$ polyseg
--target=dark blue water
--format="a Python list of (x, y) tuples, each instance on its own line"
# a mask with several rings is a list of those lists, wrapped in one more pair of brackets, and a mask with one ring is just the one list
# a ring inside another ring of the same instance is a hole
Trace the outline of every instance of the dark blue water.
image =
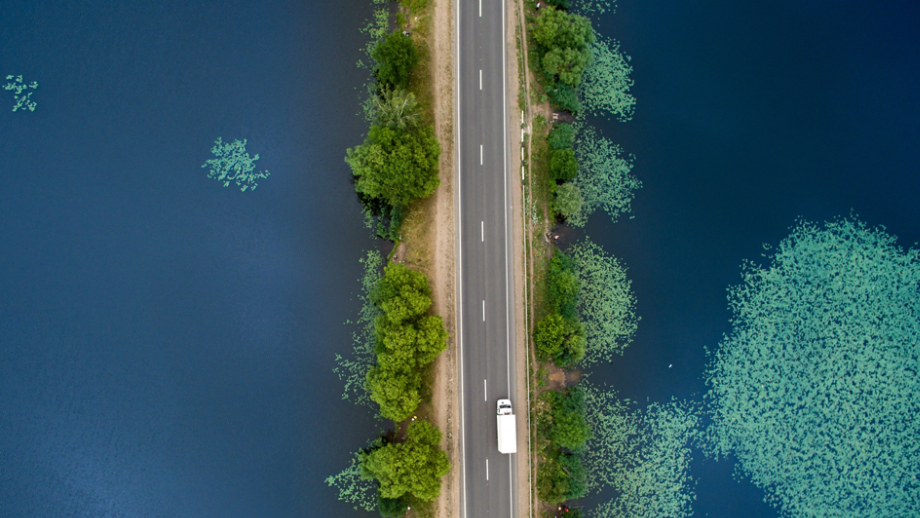
[[(375, 246), (364, 227), (343, 157), (345, 147), (359, 143), (366, 126), (355, 114), (365, 73), (355, 67), (364, 37), (357, 31), (371, 10), (368, 0), (251, 2), (4, 0), (0, 17), (0, 72), (38, 81), (36, 112), (11, 112), (12, 93), (0, 90), (0, 431), (0, 515), (7, 517), (270, 517), (363, 515), (340, 503), (322, 481), (348, 464), (350, 454), (377, 430), (365, 410), (339, 400), (342, 386), (331, 371), (335, 353), (350, 350), (350, 329), (340, 324), (355, 313), (362, 250)], [(200, 167), (217, 137), (249, 139), (249, 149), (271, 173), (253, 193), (220, 186)]]
[[(595, 121), (604, 134), (637, 156), (634, 173), (645, 183), (633, 205), (634, 219), (611, 224), (605, 214), (594, 215), (586, 232), (628, 265), (642, 319), (635, 341), (611, 367), (596, 369), (595, 377), (613, 384), (624, 397), (665, 401), (673, 397), (699, 400), (706, 389), (702, 377), (707, 361), (704, 348), (714, 349), (730, 328), (725, 289), (740, 281), (740, 263), (745, 259), (762, 260), (762, 243), (778, 244), (799, 216), (818, 222), (855, 212), (870, 225), (884, 225), (907, 247), (920, 239), (920, 163), (917, 159), (920, 129), (920, 5), (912, 1), (860, 2), (782, 1), (776, 2), (648, 2), (620, 0), (616, 13), (594, 21), (599, 31), (621, 41), (623, 51), (633, 57), (637, 110), (631, 123)], [(693, 466), (699, 500), (693, 505), (697, 516), (776, 516), (776, 511), (761, 502), (763, 493), (751, 485), (733, 482), (731, 463), (699, 460)]]

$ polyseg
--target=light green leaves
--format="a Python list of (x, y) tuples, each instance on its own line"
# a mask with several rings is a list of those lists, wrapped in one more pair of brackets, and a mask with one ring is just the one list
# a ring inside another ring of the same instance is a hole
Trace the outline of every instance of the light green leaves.
[(844, 219), (821, 226), (801, 221), (780, 244), (767, 268), (748, 262), (742, 268), (743, 283), (729, 289), (729, 305), (733, 313), (733, 331), (722, 342), (708, 377), (713, 413), (712, 440), (718, 454), (734, 453), (753, 482), (767, 491), (769, 500), (792, 516), (889, 517), (914, 515), (920, 506), (920, 440), (920, 376), (920, 264), (916, 248), (905, 253), (883, 229), (871, 228), (856, 220)]
[(626, 275), (626, 268), (622, 266), (616, 258), (606, 253), (601, 247), (587, 239), (567, 250), (580, 286), (577, 299), (577, 308), (584, 321), (587, 341), (586, 352), (583, 363), (588, 365), (601, 361), (611, 361), (614, 354), (622, 354), (623, 349), (630, 343), (637, 329), (639, 319), (635, 313), (636, 299), (631, 286), (631, 282)]
[(21, 109), (26, 109), (33, 112), (38, 104), (31, 100), (31, 95), (35, 92), (27, 91), (37, 89), (38, 85), (37, 80), (30, 83), (23, 83), (23, 75), (6, 75), (7, 83), (2, 87), (8, 91), (13, 91), (15, 103), (12, 109), (13, 113)]
[(617, 497), (600, 505), (593, 515), (605, 518), (623, 517), (646, 518), (685, 518), (692, 514), (691, 504), (695, 497), (689, 472), (691, 457), (690, 443), (697, 435), (700, 424), (699, 411), (690, 404), (673, 401), (663, 404), (653, 403), (644, 409), (631, 409), (627, 402), (618, 399), (615, 393), (583, 382), (586, 398), (587, 420), (594, 432), (594, 437), (588, 440), (585, 453), (585, 463), (592, 489), (598, 491), (606, 487), (614, 490)]
[(575, 152), (579, 167), (574, 183), (579, 189), (584, 200), (581, 212), (568, 220), (570, 224), (581, 227), (586, 223), (589, 215), (599, 208), (603, 208), (614, 222), (622, 214), (630, 211), (635, 189), (641, 188), (642, 184), (631, 172), (633, 167), (633, 158), (624, 156), (623, 150), (609, 140), (600, 136), (592, 128), (583, 127), (580, 132)]
[(241, 187), (241, 191), (254, 190), (258, 185), (256, 180), (266, 178), (271, 174), (267, 171), (255, 172), (254, 162), (259, 159), (259, 154), (251, 157), (246, 150), (246, 140), (235, 140), (231, 143), (224, 143), (219, 136), (210, 152), (216, 157), (208, 160), (201, 167), (209, 169), (208, 177), (219, 181), (226, 187), (232, 182)]
[(359, 454), (365, 475), (375, 477), (380, 483), (380, 495), (385, 498), (393, 499), (410, 494), (423, 501), (431, 501), (437, 498), (440, 492), (440, 479), (449, 472), (450, 464), (446, 453), (440, 449), (441, 433), (437, 428), (424, 421), (414, 421), (409, 424), (405, 442), (401, 443), (390, 443), (366, 453)]
[(631, 120), (635, 107), (636, 99), (629, 91), (634, 82), (629, 76), (633, 71), (629, 57), (620, 52), (618, 42), (607, 38), (598, 37), (591, 45), (593, 60), (584, 73), (579, 90), (583, 108), (587, 114), (599, 115), (605, 112), (613, 115), (621, 122)]

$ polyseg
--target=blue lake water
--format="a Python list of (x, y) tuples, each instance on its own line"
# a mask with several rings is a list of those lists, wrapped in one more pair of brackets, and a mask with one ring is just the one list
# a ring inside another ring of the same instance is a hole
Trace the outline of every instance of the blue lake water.
[[(594, 379), (612, 384), (623, 396), (638, 401), (666, 401), (672, 397), (699, 400), (706, 389), (701, 375), (708, 363), (704, 348), (714, 349), (730, 327), (725, 288), (740, 281), (740, 264), (744, 259), (762, 260), (763, 243), (778, 244), (799, 216), (819, 222), (855, 212), (870, 225), (885, 225), (905, 248), (920, 240), (920, 163), (917, 159), (920, 126), (920, 5), (905, 0), (879, 3), (801, 1), (759, 2), (645, 2), (620, 0), (615, 14), (596, 18), (595, 28), (621, 42), (623, 51), (632, 56), (637, 106), (632, 122), (593, 121), (605, 135), (636, 156), (634, 173), (644, 184), (633, 204), (634, 219), (623, 218), (614, 225), (603, 212), (593, 216), (586, 233), (627, 264), (638, 300), (639, 328), (634, 343), (610, 366), (595, 369)], [(698, 455), (691, 472), (698, 482), (694, 516), (776, 516), (777, 512), (762, 502), (763, 493), (748, 483), (735, 483), (730, 462), (715, 463)]]
[[(11, 112), (13, 93), (0, 90), (0, 390), (0, 513), (5, 517), (205, 516), (238, 517), (344, 516), (359, 514), (337, 501), (322, 479), (347, 465), (351, 451), (363, 445), (377, 428), (364, 409), (340, 401), (341, 385), (331, 371), (335, 353), (350, 349), (350, 329), (341, 324), (356, 313), (362, 251), (375, 246), (364, 227), (343, 150), (360, 142), (367, 125), (355, 114), (366, 72), (355, 68), (364, 38), (358, 31), (372, 10), (367, 0), (324, 2), (120, 2), (4, 1), (0, 20), (0, 75), (20, 74), (39, 83), (36, 112)], [(249, 151), (262, 157), (255, 165), (272, 173), (253, 193), (220, 186), (201, 167), (216, 137), (247, 139)]]
[[(12, 93), (0, 90), (0, 477), (0, 512), (4, 516), (215, 516), (226, 517), (369, 516), (338, 502), (322, 480), (344, 466), (377, 428), (364, 409), (340, 400), (341, 385), (331, 371), (334, 355), (350, 349), (350, 329), (340, 324), (356, 314), (361, 251), (372, 247), (342, 158), (344, 148), (359, 143), (366, 126), (355, 114), (365, 73), (355, 67), (364, 37), (357, 31), (372, 9), (367, 0), (328, 2), (85, 2), (5, 0), (0, 24), (0, 72), (38, 81), (36, 112), (11, 112)], [(855, 210), (871, 224), (884, 224), (907, 245), (920, 240), (920, 170), (915, 154), (920, 135), (919, 7), (906, 1), (877, 4), (802, 2), (650, 3), (621, 0), (617, 14), (600, 17), (595, 25), (633, 56), (638, 104), (635, 119), (627, 124), (598, 122), (605, 134), (637, 156), (635, 174), (645, 183), (634, 204), (635, 218), (612, 225), (599, 213), (587, 232), (629, 265), (642, 318), (636, 340), (622, 359), (596, 373), (632, 399), (700, 398), (705, 354), (729, 330), (724, 288), (737, 281), (741, 260), (760, 257), (762, 242), (777, 243), (799, 215), (820, 221)], [(756, 488), (731, 480), (731, 463), (696, 462), (697, 516), (775, 516)], [(271, 175), (252, 193), (219, 186), (200, 167), (217, 137), (246, 139)]]

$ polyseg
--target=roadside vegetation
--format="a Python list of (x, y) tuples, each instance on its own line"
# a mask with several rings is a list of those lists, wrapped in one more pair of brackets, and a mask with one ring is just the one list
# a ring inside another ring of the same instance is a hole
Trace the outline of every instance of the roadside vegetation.
[[(345, 383), (344, 398), (372, 407), (380, 418), (393, 421), (392, 429), (357, 452), (350, 467), (326, 479), (327, 484), (337, 488), (339, 499), (369, 511), (377, 510), (384, 517), (433, 516), (433, 503), (440, 495), (441, 479), (451, 470), (447, 453), (441, 449), (442, 432), (426, 420), (431, 397), (432, 362), (447, 346), (448, 335), (441, 317), (431, 314), (431, 291), (426, 274), (400, 261), (386, 261), (378, 251), (372, 251), (362, 261), (365, 267), (360, 298), (362, 306), (355, 324), (353, 352), (349, 358), (338, 356), (335, 371)], [(414, 229), (425, 216), (425, 200), (438, 188), (440, 145), (434, 135), (428, 50), (425, 38), (430, 11), (427, 0), (401, 0), (396, 10), (396, 28), (390, 29), (393, 4), (380, 0), (372, 0), (376, 6), (374, 18), (363, 31), (371, 38), (365, 49), (369, 61), (357, 64), (369, 69), (373, 77), (366, 87), (368, 98), (360, 105), (370, 128), (363, 143), (347, 150), (345, 160), (352, 172), (356, 192), (364, 207), (366, 222), (379, 238), (398, 243), (418, 233)]]

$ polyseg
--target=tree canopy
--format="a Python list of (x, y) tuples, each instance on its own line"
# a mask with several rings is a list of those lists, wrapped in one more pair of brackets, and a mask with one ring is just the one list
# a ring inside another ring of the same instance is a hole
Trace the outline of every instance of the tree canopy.
[(426, 421), (414, 421), (409, 424), (404, 442), (386, 444), (369, 452), (360, 453), (360, 464), (365, 477), (378, 479), (380, 496), (387, 499), (396, 499), (409, 494), (422, 501), (432, 501), (438, 497), (440, 490), (440, 479), (449, 472), (450, 464), (446, 452), (440, 449), (441, 432)]
[(377, 80), (383, 88), (406, 88), (410, 75), (418, 63), (418, 53), (412, 38), (397, 30), (387, 35), (376, 44), (371, 52), (371, 56), (376, 63)]
[(363, 144), (347, 151), (346, 161), (351, 167), (356, 180), (356, 191), (372, 198), (380, 198), (395, 207), (403, 207), (413, 200), (430, 195), (439, 186), (438, 159), (440, 155), (440, 146), (430, 126), (411, 131), (402, 131), (386, 126), (376, 124), (371, 127), (368, 136)]
[(428, 281), (424, 274), (410, 269), (401, 263), (390, 263), (385, 269), (385, 274), (376, 287), (370, 294), (370, 300), (383, 311), (375, 321), (377, 364), (370, 369), (367, 375), (367, 385), (371, 399), (379, 404), (381, 415), (387, 418), (400, 421), (412, 415), (422, 398), (422, 373), (447, 345), (447, 332), (440, 317), (427, 315), (431, 302)]
[(565, 219), (575, 216), (581, 212), (584, 200), (577, 185), (567, 182), (556, 187), (553, 208), (556, 214)]
[(544, 87), (554, 105), (572, 111), (577, 111), (580, 107), (575, 91), (585, 71), (592, 62), (592, 51), (590, 45), (595, 41), (595, 35), (590, 22), (586, 17), (569, 13), (549, 6), (540, 12), (533, 25), (531, 32), (536, 43), (539, 69), (542, 73)]

